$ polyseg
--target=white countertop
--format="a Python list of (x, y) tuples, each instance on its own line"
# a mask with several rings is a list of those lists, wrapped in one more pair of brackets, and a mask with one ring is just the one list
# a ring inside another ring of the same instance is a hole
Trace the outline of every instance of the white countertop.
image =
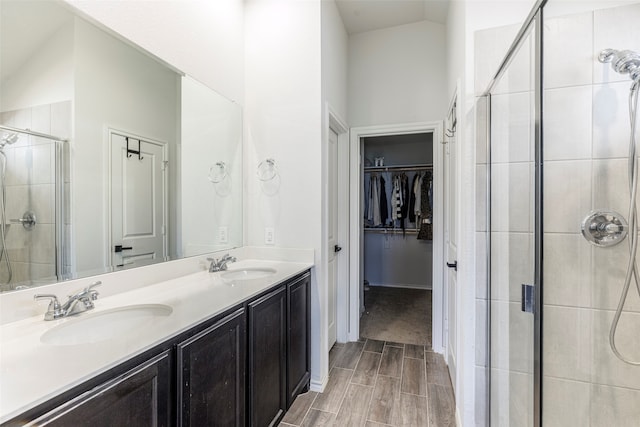
[[(313, 263), (254, 260), (243, 260), (229, 265), (229, 271), (253, 267), (275, 269), (277, 273), (265, 278), (239, 281), (234, 284), (225, 282), (218, 273), (203, 271), (98, 299), (93, 310), (68, 318), (52, 321), (44, 321), (42, 315), (26, 318), (0, 326), (0, 424), (86, 381), (222, 312), (259, 294), (269, 288), (311, 268)], [(139, 304), (163, 304), (173, 307), (171, 315), (161, 318), (150, 325), (128, 334), (121, 339), (113, 339), (96, 343), (61, 346), (43, 344), (40, 339), (43, 333), (59, 325), (84, 316), (119, 307)]]

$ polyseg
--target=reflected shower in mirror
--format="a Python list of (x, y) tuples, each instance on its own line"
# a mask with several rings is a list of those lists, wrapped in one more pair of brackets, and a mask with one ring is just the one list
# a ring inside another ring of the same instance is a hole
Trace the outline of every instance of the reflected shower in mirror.
[[(49, 1), (1, 1), (0, 6), (0, 124), (2, 181), (0, 199), (0, 290), (11, 290), (139, 266), (242, 246), (242, 108), (135, 45), (73, 13), (72, 7)], [(209, 178), (212, 165), (225, 164), (223, 180), (213, 184)]]

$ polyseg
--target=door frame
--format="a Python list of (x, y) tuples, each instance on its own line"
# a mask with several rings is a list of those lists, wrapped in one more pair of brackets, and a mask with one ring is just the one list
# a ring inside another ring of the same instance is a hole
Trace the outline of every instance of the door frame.
[[(111, 177), (112, 163), (111, 155), (112, 151), (112, 139), (113, 135), (117, 135), (132, 138), (153, 144), (162, 147), (163, 159), (166, 165), (168, 161), (168, 148), (169, 144), (166, 142), (150, 138), (130, 132), (110, 127), (106, 127), (106, 145), (107, 155), (105, 155), (107, 162), (107, 166), (105, 172), (105, 179), (107, 191), (106, 196), (107, 201), (106, 236), (105, 240), (107, 243), (105, 255), (105, 266), (112, 267), (111, 251), (113, 247), (112, 234), (112, 206), (113, 202), (112, 197)], [(168, 253), (168, 237), (169, 233), (166, 229), (168, 222), (168, 175), (163, 168), (163, 192), (162, 196), (163, 224), (164, 229), (163, 238), (163, 257), (166, 257)]]
[[(363, 164), (361, 157), (363, 151), (361, 139), (366, 137), (433, 132), (433, 179), (434, 191), (433, 228), (433, 248), (442, 248), (444, 243), (443, 216), (443, 140), (443, 125), (442, 121), (425, 122), (359, 127), (350, 128), (350, 177), (349, 181), (350, 193), (349, 262), (349, 341), (359, 341), (361, 308), (360, 293), (360, 285), (364, 277), (363, 270), (364, 265), (363, 248), (364, 236), (362, 220), (363, 212), (362, 208)], [(441, 250), (435, 250), (433, 254), (432, 291), (432, 346), (434, 351), (440, 353), (444, 351), (443, 340), (444, 336), (443, 325), (444, 308), (443, 289), (443, 273), (444, 257)]]
[[(336, 259), (337, 267), (337, 283), (349, 283), (349, 256), (350, 252), (349, 231), (350, 222), (349, 217), (349, 202), (350, 190), (349, 185), (341, 185), (349, 182), (349, 129), (346, 123), (332, 107), (328, 102), (325, 106), (326, 140), (323, 149), (324, 164), (323, 169), (324, 174), (323, 185), (323, 199), (328, 202), (329, 195), (328, 190), (328, 143), (329, 133), (332, 129), (338, 136), (338, 212), (337, 225), (338, 229), (337, 238), (343, 249), (340, 256)], [(347, 285), (341, 287), (336, 284), (337, 293), (336, 308), (336, 332), (337, 342), (347, 342), (349, 338), (348, 318), (349, 308), (349, 290)], [(323, 203), (322, 235), (323, 257), (329, 249), (327, 245), (327, 235), (329, 218), (328, 203)], [(328, 265), (326, 261), (324, 271), (326, 279), (325, 283), (328, 284)], [(328, 332), (325, 339), (328, 340)], [(326, 323), (328, 327), (328, 317)], [(327, 348), (327, 352), (331, 349)]]

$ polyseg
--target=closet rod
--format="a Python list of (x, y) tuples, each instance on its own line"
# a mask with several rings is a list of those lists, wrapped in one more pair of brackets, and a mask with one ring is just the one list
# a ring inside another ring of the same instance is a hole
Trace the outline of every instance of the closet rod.
[(375, 172), (398, 171), (415, 171), (432, 170), (434, 166), (430, 165), (417, 165), (413, 166), (394, 166), (372, 167), (365, 167), (364, 170), (366, 172)]
[[(365, 227), (364, 230), (366, 232), (373, 232), (383, 234), (403, 234), (403, 230), (400, 228), (377, 228)], [(413, 229), (405, 229), (405, 233), (408, 234), (417, 234), (419, 230), (415, 229), (411, 228)]]

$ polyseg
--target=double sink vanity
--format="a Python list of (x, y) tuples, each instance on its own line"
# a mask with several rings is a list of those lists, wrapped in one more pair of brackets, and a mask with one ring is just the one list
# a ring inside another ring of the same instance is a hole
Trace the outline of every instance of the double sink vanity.
[[(156, 265), (156, 275), (172, 278), (136, 286), (133, 282), (140, 269), (109, 274), (101, 277), (102, 284), (88, 290), (92, 308), (77, 314), (46, 321), (47, 303), (33, 301), (34, 293), (43, 294), (43, 289), (22, 291), (22, 304), (15, 304), (17, 311), (30, 300), (38, 315), (21, 314), (15, 320), (4, 316), (0, 331), (0, 422), (4, 425), (98, 426), (105, 425), (238, 425), (266, 426), (278, 423), (297, 395), (308, 388), (310, 377), (310, 271), (313, 256), (298, 257), (296, 262), (265, 259), (246, 258), (248, 251), (239, 250), (238, 262), (228, 263), (225, 270), (210, 273), (203, 256)], [(45, 293), (61, 296), (71, 288), (52, 284)], [(74, 280), (86, 288), (91, 280)], [(8, 294), (17, 302), (19, 293)]]

